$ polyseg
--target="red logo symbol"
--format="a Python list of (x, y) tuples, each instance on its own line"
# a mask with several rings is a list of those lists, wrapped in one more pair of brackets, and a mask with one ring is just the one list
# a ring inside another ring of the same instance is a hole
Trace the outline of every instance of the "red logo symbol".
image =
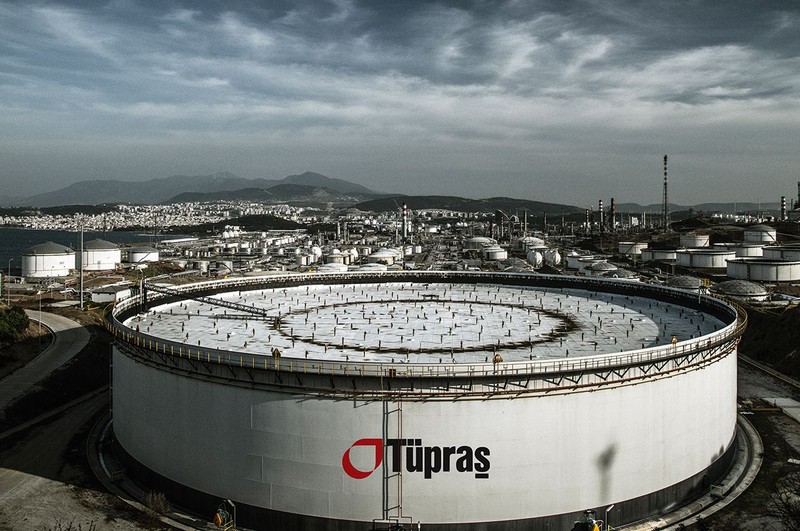
[[(382, 439), (378, 438), (364, 438), (355, 442), (345, 452), (342, 457), (342, 466), (347, 475), (354, 479), (363, 479), (369, 476), (382, 464), (383, 456), (383, 446)], [(374, 465), (372, 469), (366, 471), (356, 468), (352, 463), (350, 457), (350, 453), (352, 449), (361, 446), (370, 446), (374, 447)]]

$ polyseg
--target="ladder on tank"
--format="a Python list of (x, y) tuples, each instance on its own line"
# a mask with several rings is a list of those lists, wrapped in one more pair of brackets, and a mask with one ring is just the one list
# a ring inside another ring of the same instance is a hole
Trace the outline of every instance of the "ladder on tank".
[(389, 455), (391, 449), (387, 443), (391, 439), (402, 439), (403, 435), (402, 424), (402, 397), (398, 394), (395, 399), (388, 397), (382, 401), (382, 440), (383, 450), (382, 473), (382, 518), (373, 520), (373, 530), (403, 530), (420, 529), (420, 524), (414, 522), (412, 518), (403, 514), (402, 495), (402, 458), (398, 463), (398, 471), (393, 471), (389, 461), (394, 462)]

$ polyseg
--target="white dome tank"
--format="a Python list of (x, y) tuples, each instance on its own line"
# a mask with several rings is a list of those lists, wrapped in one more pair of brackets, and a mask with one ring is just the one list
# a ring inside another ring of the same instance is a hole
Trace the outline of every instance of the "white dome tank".
[(99, 239), (95, 239), (85, 243), (83, 247), (82, 258), (83, 269), (86, 271), (93, 271), (112, 270), (118, 267), (121, 262), (121, 251), (117, 245), (111, 242)]
[(543, 261), (543, 257), (541, 253), (537, 251), (531, 251), (527, 252), (527, 261), (532, 264), (533, 268), (538, 268), (542, 266)]
[(22, 253), (22, 277), (61, 277), (68, 276), (70, 272), (76, 269), (76, 255), (75, 251), (68, 247), (52, 242), (45, 242), (31, 247)]
[(561, 255), (557, 249), (552, 249), (545, 252), (544, 256), (544, 260), (546, 264), (552, 267), (560, 266), (562, 261)]

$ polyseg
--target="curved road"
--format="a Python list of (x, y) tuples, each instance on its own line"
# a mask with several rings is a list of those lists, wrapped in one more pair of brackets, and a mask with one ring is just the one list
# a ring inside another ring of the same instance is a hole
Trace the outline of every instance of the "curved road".
[[(42, 353), (27, 364), (0, 381), (0, 418), (5, 417), (5, 410), (9, 403), (25, 394), (36, 384), (41, 381), (77, 354), (87, 345), (90, 338), (90, 332), (79, 323), (67, 318), (47, 312), (41, 312), (41, 324), (53, 332), (54, 338), (51, 344)], [(40, 312), (33, 310), (25, 310), (30, 320), (39, 321)]]

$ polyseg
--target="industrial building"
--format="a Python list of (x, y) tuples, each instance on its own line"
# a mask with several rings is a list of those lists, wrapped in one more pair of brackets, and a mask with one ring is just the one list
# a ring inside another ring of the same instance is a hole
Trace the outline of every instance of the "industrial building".
[(145, 285), (137, 295), (118, 303), (107, 325), (117, 338), (113, 354), (113, 427), (117, 452), (131, 475), (177, 502), (211, 514), (222, 499), (235, 502), (241, 525), (259, 529), (365, 530), (399, 523), (437, 530), (568, 529), (585, 509), (601, 512), (612, 505), (614, 526), (664, 512), (704, 492), (726, 472), (736, 450), (736, 347), (745, 319), (730, 304), (695, 293), (639, 283), (550, 275), (426, 271), (287, 275), (211, 281), (169, 288)]

